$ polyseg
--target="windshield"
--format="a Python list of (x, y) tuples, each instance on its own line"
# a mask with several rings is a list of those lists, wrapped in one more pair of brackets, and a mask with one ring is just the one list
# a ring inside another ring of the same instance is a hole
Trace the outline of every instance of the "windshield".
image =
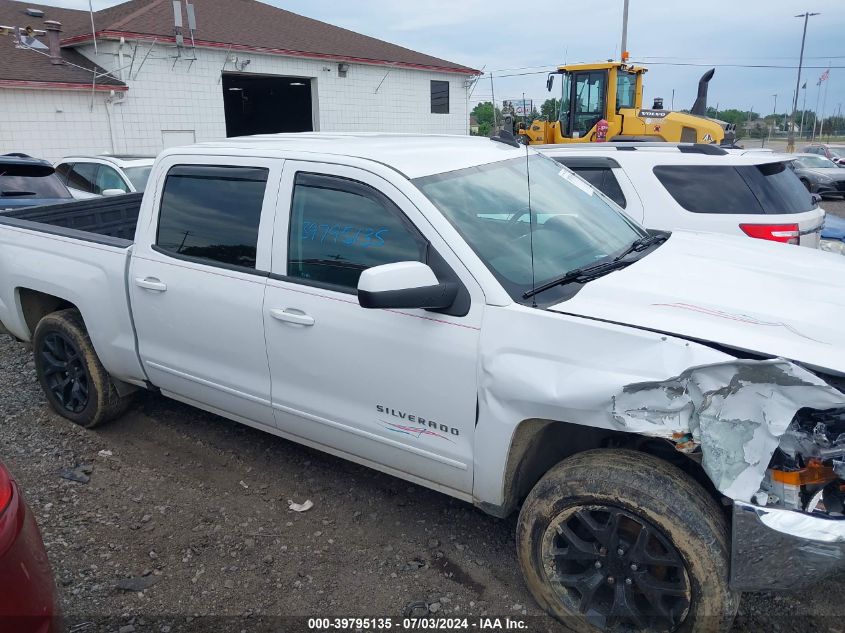
[(132, 184), (137, 192), (141, 192), (145, 189), (151, 170), (152, 166), (132, 167), (128, 167), (123, 170), (125, 174)]
[(58, 198), (70, 198), (71, 195), (55, 174), (44, 176), (21, 176), (5, 175), (0, 172), (0, 197), (41, 198), (53, 199)]
[[(645, 231), (618, 210), (585, 181), (549, 158), (534, 154), (527, 159), (518, 158), (416, 179), (414, 183), (445, 216), (492, 272), (515, 301), (523, 302), (522, 294), (539, 285), (574, 269), (610, 260), (623, 251), (634, 241), (646, 235)], [(560, 287), (543, 294), (543, 299), (554, 302), (571, 295), (572, 290)], [(530, 217), (526, 164), (530, 165)], [(534, 278), (532, 283), (532, 240), (534, 259)]]
[(810, 168), (838, 168), (836, 164), (824, 157), (818, 156), (803, 156), (795, 160), (803, 167)]

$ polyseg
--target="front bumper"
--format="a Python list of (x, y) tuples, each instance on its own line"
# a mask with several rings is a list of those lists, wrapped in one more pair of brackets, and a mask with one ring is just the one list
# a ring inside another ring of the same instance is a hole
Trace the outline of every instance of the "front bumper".
[(826, 518), (796, 511), (761, 507), (740, 501), (733, 502), (731, 569), (730, 587), (738, 591), (792, 591), (807, 587), (834, 573), (845, 570), (845, 519)]

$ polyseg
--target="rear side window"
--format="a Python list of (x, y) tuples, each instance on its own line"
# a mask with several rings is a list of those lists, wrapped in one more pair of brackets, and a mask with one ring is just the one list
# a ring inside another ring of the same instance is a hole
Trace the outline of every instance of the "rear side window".
[(169, 253), (204, 260), (209, 263), (255, 269), (259, 224), (269, 169), (265, 168), (230, 166), (181, 165), (170, 168), (163, 189), (156, 242), (157, 249)]
[(593, 186), (607, 196), (622, 208), (626, 208), (626, 200), (618, 181), (610, 168), (604, 167), (597, 168), (589, 167), (576, 167), (572, 170), (583, 178)]
[(797, 176), (781, 162), (754, 166), (702, 165), (664, 165), (654, 167), (654, 174), (674, 199), (686, 210), (695, 213), (739, 214), (784, 214), (808, 211), (813, 208), (813, 203)]
[(297, 175), (292, 204), (288, 253), (288, 276), (336, 287), (338, 291), (355, 292), (361, 272), (370, 267), (403, 261), (425, 261), (427, 242), (410, 223), (399, 208), (381, 193), (363, 183), (334, 176), (301, 173)]

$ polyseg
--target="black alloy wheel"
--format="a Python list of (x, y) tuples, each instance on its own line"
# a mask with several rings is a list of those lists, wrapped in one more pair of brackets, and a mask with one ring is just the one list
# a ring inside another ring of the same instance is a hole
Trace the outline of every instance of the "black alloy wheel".
[(44, 378), (46, 385), (60, 405), (68, 411), (75, 413), (83, 412), (88, 403), (89, 397), (90, 377), (83, 358), (79, 351), (69, 339), (58, 332), (53, 331), (45, 336), (38, 352), (42, 362)]
[(542, 554), (546, 575), (552, 589), (572, 613), (582, 613), (587, 622), (604, 631), (625, 631), (646, 629), (656, 631), (674, 631), (683, 623), (691, 608), (691, 584), (682, 555), (659, 529), (643, 517), (617, 507), (600, 505), (583, 505), (567, 508), (549, 526), (542, 540)]

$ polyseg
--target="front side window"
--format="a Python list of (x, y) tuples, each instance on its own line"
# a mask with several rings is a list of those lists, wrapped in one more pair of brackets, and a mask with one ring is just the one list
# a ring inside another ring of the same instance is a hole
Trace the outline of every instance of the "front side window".
[(377, 190), (356, 181), (328, 175), (301, 173), (296, 178), (291, 212), (287, 276), (318, 284), (326, 284), (342, 292), (355, 292), (361, 272), (370, 267), (404, 261), (426, 261), (427, 242), (410, 223), (399, 208)]
[(778, 162), (752, 166), (708, 165), (663, 165), (654, 167), (654, 174), (674, 199), (686, 210), (695, 213), (744, 214), (774, 214), (797, 213), (811, 210), (813, 206), (812, 198), (807, 195), (806, 189), (794, 172), (786, 167), (785, 163)]
[(626, 199), (617, 179), (610, 168), (606, 167), (586, 167), (582, 168), (576, 167), (572, 170), (583, 178), (593, 186), (607, 196), (622, 208), (626, 208)]
[(450, 85), (448, 81), (431, 80), (431, 113), (444, 114), (449, 114), (449, 89)]
[(96, 185), (97, 173), (99, 170), (99, 164), (93, 163), (76, 163), (70, 171), (68, 175), (67, 186), (80, 191), (93, 194), (98, 193)]
[[(529, 159), (517, 158), (415, 179), (414, 183), (431, 202), (439, 209), (496, 277), (515, 301), (524, 302), (522, 294), (534, 287), (577, 268), (608, 261), (628, 247), (633, 241), (644, 236), (645, 232), (601, 197), (588, 185), (546, 156), (532, 155)], [(567, 293), (563, 288), (553, 288), (543, 295), (544, 299), (559, 300)], [(527, 183), (530, 172), (530, 197)]]
[(162, 194), (156, 243), (158, 250), (200, 260), (204, 263), (221, 264), (251, 269), (255, 269), (259, 224), (269, 169), (265, 168), (230, 166), (180, 165), (169, 169)]
[(580, 138), (586, 136), (596, 124), (600, 120), (605, 117), (605, 100), (607, 80), (607, 74), (604, 70), (578, 73), (574, 75), (573, 95), (572, 95), (574, 106), (571, 137)]

